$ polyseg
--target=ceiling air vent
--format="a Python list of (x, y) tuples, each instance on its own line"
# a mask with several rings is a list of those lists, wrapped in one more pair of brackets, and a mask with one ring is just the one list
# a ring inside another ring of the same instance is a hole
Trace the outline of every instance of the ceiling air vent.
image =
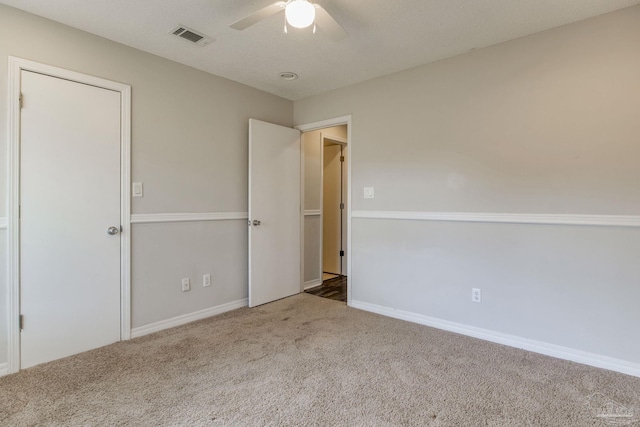
[(193, 30), (181, 25), (172, 30), (172, 34), (179, 37), (189, 41), (195, 44), (200, 46), (204, 46), (208, 44), (213, 41), (213, 39), (205, 35), (194, 30)]

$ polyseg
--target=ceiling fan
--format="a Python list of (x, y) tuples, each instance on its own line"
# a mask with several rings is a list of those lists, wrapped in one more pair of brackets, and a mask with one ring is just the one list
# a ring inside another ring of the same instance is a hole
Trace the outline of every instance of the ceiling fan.
[(313, 25), (314, 34), (317, 26), (327, 33), (332, 40), (337, 41), (341, 40), (347, 36), (347, 33), (321, 5), (312, 3), (308, 0), (289, 0), (285, 1), (279, 1), (263, 8), (232, 24), (230, 27), (239, 30), (243, 30), (251, 26), (284, 10), (285, 14), (285, 24), (284, 31), (287, 32), (287, 25), (297, 28), (306, 28)]

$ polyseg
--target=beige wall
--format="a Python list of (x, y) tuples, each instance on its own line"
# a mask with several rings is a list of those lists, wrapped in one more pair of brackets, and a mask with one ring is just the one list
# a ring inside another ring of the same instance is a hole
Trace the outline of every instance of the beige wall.
[[(640, 126), (638, 105), (640, 82), (638, 78), (640, 30), (637, 25), (640, 7), (628, 9), (413, 69), (295, 102), (295, 124), (352, 114), (354, 209), (436, 211), (616, 214), (636, 214), (640, 208), (640, 193), (638, 189), (640, 146), (637, 142)], [(364, 186), (375, 186), (376, 199), (364, 201), (361, 194)]]
[(302, 140), (304, 155), (304, 210), (319, 210), (321, 206), (322, 174), (322, 145), (320, 139), (321, 131), (310, 131), (302, 134)]
[[(287, 126), (292, 125), (292, 102), (59, 24), (0, 5), (0, 117), (7, 117), (7, 56), (11, 55), (132, 85), (132, 180), (144, 182), (144, 199), (133, 199), (132, 213), (227, 212), (243, 212), (247, 210), (247, 152), (248, 118), (253, 118)], [(246, 298), (247, 277), (246, 270), (246, 222), (241, 220), (212, 223), (140, 224), (133, 226), (132, 268), (133, 322), (134, 327)], [(6, 216), (6, 170), (3, 165), (0, 175), (0, 217)], [(0, 315), (0, 363), (6, 362), (6, 318)], [(6, 165), (6, 120), (0, 120), (0, 164)], [(180, 292), (180, 279), (184, 277), (192, 277), (192, 292)], [(0, 265), (0, 296), (6, 293), (4, 258)], [(202, 273), (212, 273), (213, 287), (201, 288)], [(5, 232), (0, 230), (0, 248), (6, 245)]]
[[(639, 215), (640, 209), (640, 6), (631, 8), (294, 102), (294, 121), (297, 125), (351, 114), (352, 202), (354, 211), (391, 211)], [(640, 312), (628, 302), (640, 300), (640, 264), (635, 259), (640, 252), (640, 228), (470, 223), (353, 218), (351, 287), (354, 301), (433, 318), (608, 356), (640, 365), (640, 341), (630, 338), (640, 323)], [(471, 304), (471, 287), (482, 287), (483, 303)], [(375, 187), (375, 199), (363, 199), (363, 187)]]
[(305, 286), (316, 285), (321, 282), (322, 270), (320, 262), (321, 254), (321, 216), (309, 211), (319, 211), (321, 206), (322, 156), (320, 138), (320, 131), (310, 131), (302, 134), (301, 139), (303, 148), (304, 162), (304, 209), (305, 213), (304, 220), (304, 255), (303, 278)]

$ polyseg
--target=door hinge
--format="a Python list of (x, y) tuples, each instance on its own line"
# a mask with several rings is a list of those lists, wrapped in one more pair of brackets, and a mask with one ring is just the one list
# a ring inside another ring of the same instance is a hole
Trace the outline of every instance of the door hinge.
[(343, 257), (344, 255), (344, 250), (341, 250), (340, 252), (340, 256)]
[(343, 210), (345, 206), (344, 207), (344, 203), (340, 203), (340, 209)]
[(19, 98), (19, 108), (22, 109), (23, 107), (23, 95), (24, 94), (20, 93)]
[(344, 162), (345, 158), (344, 156), (340, 156), (340, 162)]
[(24, 329), (24, 317), (23, 315), (19, 315), (19, 328), (20, 330)]

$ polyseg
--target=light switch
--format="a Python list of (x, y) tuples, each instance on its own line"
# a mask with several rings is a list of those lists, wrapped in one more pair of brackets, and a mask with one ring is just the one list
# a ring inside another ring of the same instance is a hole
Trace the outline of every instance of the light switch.
[(143, 183), (139, 182), (134, 182), (133, 185), (132, 197), (136, 197), (140, 198), (143, 197)]
[(374, 197), (374, 187), (364, 187), (364, 198), (367, 199), (373, 199)]

